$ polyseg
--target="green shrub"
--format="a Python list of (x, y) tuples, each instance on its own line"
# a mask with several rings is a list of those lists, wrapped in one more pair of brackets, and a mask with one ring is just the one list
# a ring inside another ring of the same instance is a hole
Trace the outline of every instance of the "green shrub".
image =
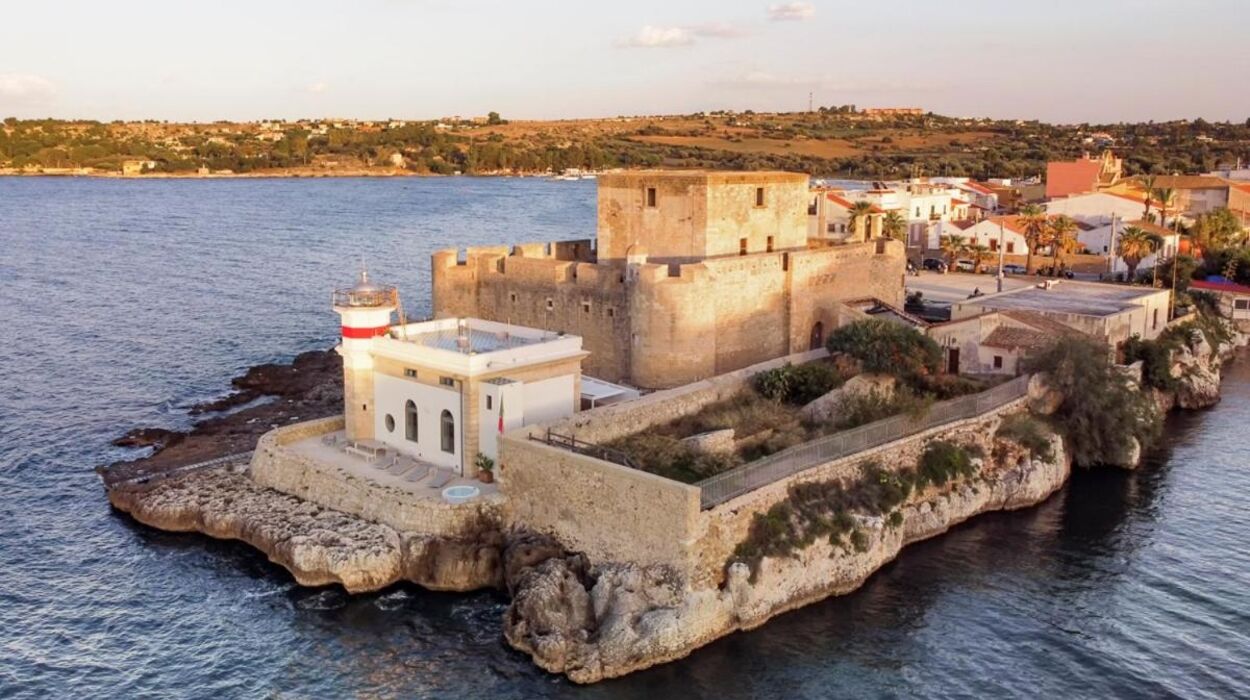
[(917, 377), (937, 373), (942, 355), (941, 349), (935, 341), (911, 327), (879, 319), (870, 319), (849, 324), (836, 329), (829, 336), (826, 345), (830, 353), (844, 353), (857, 359), (866, 372), (892, 375), (913, 382)]
[(903, 523), (903, 516), (901, 511), (892, 511), (887, 519), (887, 525), (892, 528), (899, 528)]
[(1176, 387), (1176, 379), (1171, 374), (1172, 353), (1181, 343), (1181, 334), (1177, 333), (1179, 329), (1174, 327), (1166, 330), (1155, 340), (1144, 340), (1138, 335), (1131, 336), (1123, 345), (1124, 363), (1129, 364), (1142, 361), (1142, 380), (1145, 385), (1164, 391), (1173, 391)]
[(861, 529), (856, 529), (851, 532), (850, 540), (852, 545), (856, 552), (860, 553), (867, 552), (869, 545), (869, 538)]
[(1048, 383), (1064, 397), (1051, 419), (1064, 438), (1076, 463), (1087, 466), (1106, 463), (1116, 463), (1128, 450), (1135, 437), (1144, 450), (1154, 442), (1161, 428), (1161, 421), (1153, 401), (1114, 365), (1108, 348), (1097, 340), (1078, 338), (1063, 338), (1025, 361), (1026, 371), (1048, 373)]
[(938, 440), (928, 443), (919, 461), (917, 469), (917, 480), (919, 484), (941, 486), (958, 478), (966, 478), (974, 475), (976, 470), (968, 450), (949, 441)]
[(932, 397), (937, 400), (946, 400), (985, 391), (991, 385), (987, 381), (951, 374), (938, 374), (921, 376), (914, 384), (919, 393)]
[(803, 405), (831, 391), (843, 383), (843, 378), (831, 363), (825, 362), (814, 362), (801, 365), (787, 365), (758, 373), (753, 379), (753, 386), (759, 394), (769, 399), (796, 405)]
[(842, 398), (837, 407), (833, 427), (838, 430), (845, 430), (901, 414), (923, 416), (932, 405), (932, 398), (918, 396), (904, 386), (898, 386), (892, 393), (886, 394), (875, 390), (850, 394)]
[(693, 483), (740, 465), (743, 461), (732, 453), (712, 454), (698, 452), (674, 437), (655, 433), (638, 433), (609, 442), (605, 446), (626, 453), (639, 469), (684, 483)]
[(1040, 420), (1026, 413), (1017, 413), (1004, 418), (996, 432), (997, 438), (1014, 442), (1027, 449), (1034, 458), (1047, 462), (1054, 458), (1050, 437), (1051, 433), (1048, 427)]

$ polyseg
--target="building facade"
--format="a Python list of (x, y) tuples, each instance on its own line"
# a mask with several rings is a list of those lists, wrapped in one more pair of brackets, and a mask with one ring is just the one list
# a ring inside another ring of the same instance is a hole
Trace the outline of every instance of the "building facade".
[(436, 317), (470, 316), (579, 335), (590, 354), (583, 368), (589, 376), (650, 389), (678, 386), (822, 344), (828, 332), (839, 324), (839, 302), (868, 295), (901, 307), (906, 253), (901, 243), (880, 239), (846, 246), (807, 238), (808, 185), (806, 176), (782, 173), (636, 171), (600, 177), (598, 194), (599, 226), (597, 245), (591, 240), (440, 251), (432, 255), (433, 309)]

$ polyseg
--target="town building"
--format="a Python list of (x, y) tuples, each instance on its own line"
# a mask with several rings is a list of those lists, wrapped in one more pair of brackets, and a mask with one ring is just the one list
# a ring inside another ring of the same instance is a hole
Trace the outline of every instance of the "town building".
[(1215, 295), (1219, 302), (1222, 313), (1234, 323), (1243, 332), (1250, 332), (1250, 286), (1239, 284), (1219, 277), (1202, 280), (1194, 280), (1190, 282), (1190, 289)]
[(1122, 175), (1122, 159), (1115, 157), (1110, 150), (1103, 152), (1101, 156), (1093, 157), (1087, 154), (1073, 161), (1050, 161), (1047, 165), (1045, 194), (1047, 198), (1067, 197), (1076, 194), (1091, 193), (1118, 183)]
[(954, 302), (951, 306), (951, 320), (961, 320), (990, 311), (1007, 312), (1026, 312), (1054, 321), (1103, 341), (1114, 348), (1135, 335), (1148, 340), (1156, 338), (1167, 326), (1171, 296), (1170, 290), (1144, 287), (1064, 280), (1050, 280), (1040, 284)]
[(580, 408), (581, 364), (587, 354), (577, 336), (470, 318), (445, 318), (432, 321), (393, 325), (390, 318), (399, 306), (395, 287), (373, 284), (364, 272), (356, 286), (334, 291), (333, 306), (342, 319), (342, 340), (337, 349), (344, 359), (344, 431), (350, 448), (369, 451), (391, 447), (399, 454), (463, 475), (471, 475), (477, 454), (496, 458), (496, 436), (505, 430), (568, 416)]
[(1175, 193), (1175, 198), (1170, 211), (1193, 218), (1220, 208), (1229, 207), (1230, 183), (1219, 177), (1196, 175), (1162, 175), (1156, 177), (1154, 185), (1156, 189), (1172, 189)]
[(678, 386), (821, 345), (843, 316), (843, 300), (871, 296), (902, 307), (905, 252), (902, 243), (881, 239), (844, 245), (808, 236), (809, 189), (806, 175), (776, 172), (632, 171), (604, 174), (598, 178), (598, 239), (440, 251), (432, 255), (433, 309), (436, 318), (473, 317), (580, 335), (590, 355), (583, 369), (594, 378), (650, 389)]
[(1142, 259), (1136, 267), (1140, 270), (1154, 268), (1158, 261), (1172, 258), (1179, 249), (1181, 238), (1176, 232), (1149, 221), (1141, 219), (1123, 221), (1116, 219), (1104, 225), (1096, 226), (1085, 225), (1078, 230), (1077, 238), (1079, 242), (1089, 253), (1109, 258), (1107, 271), (1112, 275), (1127, 273), (1129, 267), (1116, 251), (1120, 237), (1128, 226), (1139, 228), (1158, 237), (1161, 244), (1156, 252)]
[[(1113, 220), (1126, 221), (1142, 219), (1146, 213), (1146, 198), (1141, 192), (1121, 192), (1101, 191), (1101, 192), (1078, 194), (1049, 201), (1044, 204), (1044, 208), (1049, 215), (1065, 215), (1079, 222), (1099, 226), (1111, 224)], [(1158, 216), (1158, 202), (1151, 200), (1150, 211)]]
[(943, 371), (950, 374), (993, 375), (1017, 375), (1023, 371), (1022, 361), (1032, 354), (1053, 344), (1057, 338), (1079, 336), (1080, 332), (1060, 322), (1031, 311), (1006, 310), (1002, 311), (986, 311), (930, 325), (923, 330), (943, 349)]

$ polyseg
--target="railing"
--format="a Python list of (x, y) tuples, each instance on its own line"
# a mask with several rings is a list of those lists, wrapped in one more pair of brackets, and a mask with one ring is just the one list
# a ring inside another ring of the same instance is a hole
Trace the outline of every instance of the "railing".
[(375, 290), (360, 290), (353, 288), (347, 288), (335, 289), (332, 293), (332, 306), (341, 307), (367, 307), (398, 306), (397, 288), (393, 286), (383, 286)]
[(185, 465), (161, 471), (141, 474), (115, 480), (110, 480), (106, 471), (102, 476), (107, 489), (111, 490), (119, 487), (145, 485), (158, 482), (171, 477), (213, 468), (233, 466), (249, 462), (254, 452), (250, 451), (239, 453), (231, 454), (201, 462)]
[(701, 490), (702, 509), (707, 509), (736, 497), (814, 466), (870, 449), (944, 424), (975, 417), (996, 409), (1027, 394), (1029, 375), (1024, 375), (981, 393), (962, 397), (934, 404), (922, 415), (900, 415), (803, 443), (696, 483)]
[(631, 468), (638, 469), (636, 465), (624, 452), (600, 445), (579, 440), (572, 436), (555, 433), (548, 429), (541, 435), (530, 435), (530, 439), (542, 443)]

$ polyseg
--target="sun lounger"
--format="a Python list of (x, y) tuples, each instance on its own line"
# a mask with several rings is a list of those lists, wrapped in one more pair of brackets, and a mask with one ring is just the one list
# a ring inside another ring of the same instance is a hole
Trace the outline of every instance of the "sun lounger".
[(409, 471), (404, 478), (408, 482), (414, 483), (422, 479), (429, 473), (430, 469), (429, 465), (418, 463), (413, 470)]
[(391, 459), (391, 466), (386, 470), (392, 475), (399, 476), (405, 473), (415, 465), (415, 461), (397, 456)]
[(441, 488), (454, 478), (454, 471), (438, 468), (427, 484), (430, 488)]

